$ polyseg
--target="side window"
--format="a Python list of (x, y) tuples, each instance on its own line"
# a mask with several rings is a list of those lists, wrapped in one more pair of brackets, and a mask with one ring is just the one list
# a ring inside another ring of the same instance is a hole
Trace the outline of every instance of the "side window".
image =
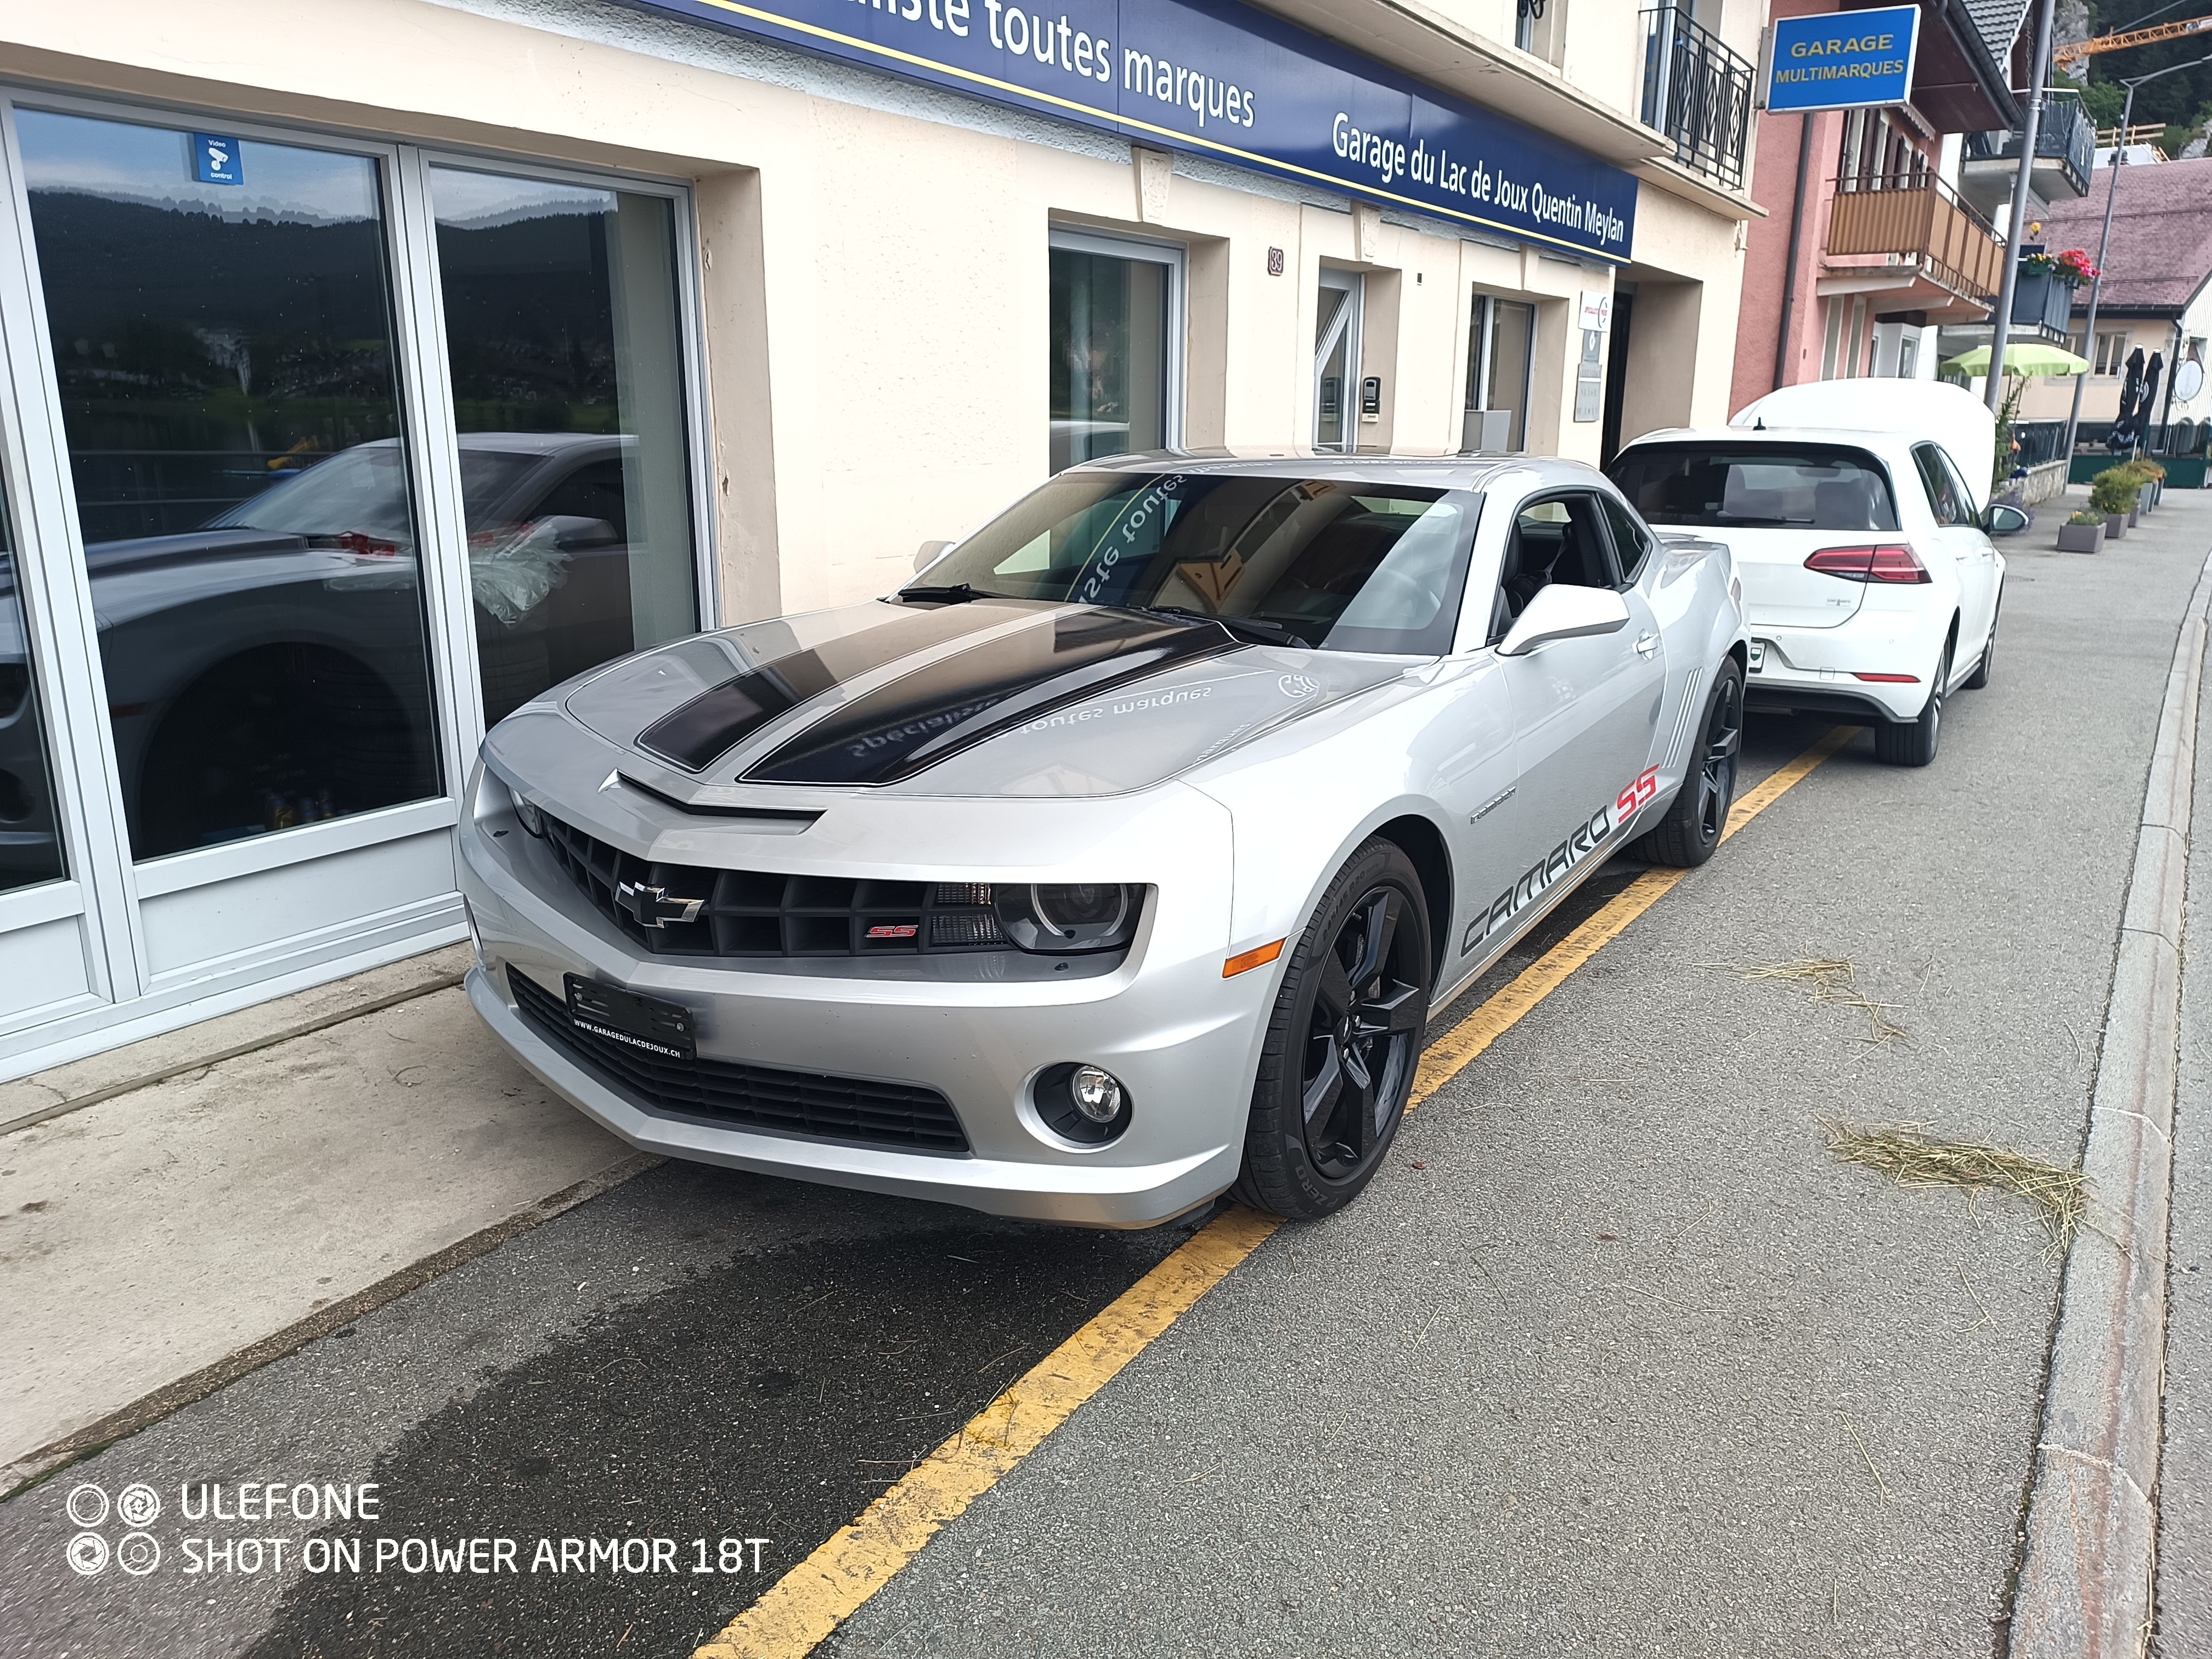
[(1971, 522), (1973, 515), (1962, 499), (1941, 451), (1934, 445), (1923, 444), (1914, 447), (1914, 459), (1937, 525), (1946, 526)]
[(1612, 531), (1613, 546), (1624, 587), (1635, 583), (1655, 544), (1655, 538), (1633, 511), (1618, 501), (1609, 496), (1601, 498), (1602, 509)]
[(1609, 589), (1616, 585), (1598, 500), (1589, 494), (1578, 492), (1526, 502), (1516, 514), (1501, 569), (1499, 590), (1494, 601), (1490, 639), (1501, 638), (1537, 592), (1554, 583)]
[(1973, 526), (1980, 522), (1973, 508), (1974, 492), (1967, 484), (1955, 461), (1947, 453), (1937, 447), (1936, 453), (1945, 471), (1959, 505), (1959, 524)]

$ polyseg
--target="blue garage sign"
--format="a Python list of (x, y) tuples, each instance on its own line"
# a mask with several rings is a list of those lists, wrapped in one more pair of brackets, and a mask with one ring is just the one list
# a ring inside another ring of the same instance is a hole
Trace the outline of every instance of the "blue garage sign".
[(629, 0), (641, 8), (740, 31), (1152, 143), (1214, 157), (1617, 262), (1631, 257), (1637, 188), (1634, 177), (1537, 131), (1462, 102), (1236, 0), (1048, 0), (1048, 10), (1013, 0)]
[(1908, 103), (1921, 15), (1917, 7), (1908, 5), (1777, 19), (1772, 25), (1771, 60), (1766, 90), (1766, 109), (1776, 113)]

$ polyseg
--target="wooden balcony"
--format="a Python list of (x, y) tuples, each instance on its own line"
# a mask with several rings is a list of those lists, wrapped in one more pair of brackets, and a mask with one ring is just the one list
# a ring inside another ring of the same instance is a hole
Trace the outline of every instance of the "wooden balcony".
[(1984, 308), (1993, 304), (2001, 283), (2005, 247), (1989, 223), (1930, 173), (1899, 175), (1863, 175), (1836, 179), (1825, 252), (1831, 256), (1884, 256), (1912, 267), (1947, 291)]

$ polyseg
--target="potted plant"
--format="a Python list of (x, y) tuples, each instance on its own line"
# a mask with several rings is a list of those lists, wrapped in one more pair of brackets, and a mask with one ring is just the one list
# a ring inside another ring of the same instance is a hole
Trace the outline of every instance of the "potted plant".
[(2114, 466), (2097, 474), (2091, 483), (2089, 501), (2090, 510), (2104, 518), (2107, 539), (2118, 539), (2124, 536), (2141, 488), (2141, 479), (2123, 466)]
[(2155, 507), (2162, 495), (2162, 487), (2166, 471), (2160, 464), (2147, 456), (2139, 456), (2129, 464), (2129, 468), (2142, 480), (2143, 489), (2138, 497), (2139, 511), (2147, 514)]
[(2100, 551), (2105, 536), (2105, 519), (2097, 513), (2084, 509), (2073, 513), (2058, 529), (2057, 550), (2093, 553)]

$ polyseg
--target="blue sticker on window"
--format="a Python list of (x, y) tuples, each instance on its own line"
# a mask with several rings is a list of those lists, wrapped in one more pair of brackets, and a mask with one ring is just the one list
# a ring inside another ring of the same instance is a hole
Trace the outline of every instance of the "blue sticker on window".
[(203, 184), (226, 185), (241, 185), (243, 182), (240, 141), (225, 135), (195, 133), (191, 135), (196, 180)]

